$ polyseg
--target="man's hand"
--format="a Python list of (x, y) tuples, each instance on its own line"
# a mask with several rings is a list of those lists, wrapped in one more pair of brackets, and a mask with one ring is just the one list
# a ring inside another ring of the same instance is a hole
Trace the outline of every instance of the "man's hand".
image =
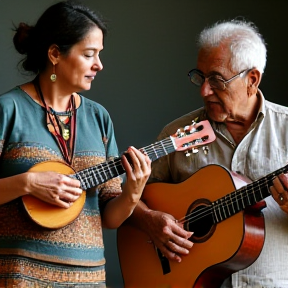
[(151, 244), (154, 244), (161, 252), (164, 256), (170, 260), (181, 262), (181, 257), (185, 255), (189, 254), (189, 250), (194, 244), (188, 239), (192, 236), (193, 232), (189, 232), (183, 229), (183, 225), (178, 223), (172, 215), (158, 211), (149, 210), (149, 212), (146, 212), (147, 219), (146, 220), (147, 225), (145, 231), (149, 236), (151, 240)]
[(282, 210), (287, 213), (288, 213), (288, 173), (286, 174), (281, 174), (273, 180), (273, 186), (270, 187), (270, 191), (274, 199), (279, 205)]

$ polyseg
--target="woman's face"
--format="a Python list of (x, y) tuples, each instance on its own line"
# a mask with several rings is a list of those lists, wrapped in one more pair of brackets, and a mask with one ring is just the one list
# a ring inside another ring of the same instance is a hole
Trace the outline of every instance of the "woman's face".
[(101, 30), (97, 26), (93, 26), (87, 34), (83, 40), (73, 46), (72, 47), (67, 55), (61, 55), (58, 63), (55, 68), (55, 71), (57, 75), (57, 82), (62, 83), (67, 86), (63, 89), (68, 89), (74, 92), (84, 90), (89, 90), (91, 87), (91, 83), (94, 79), (98, 71), (102, 71), (103, 66), (100, 60), (99, 54), (103, 47), (103, 34)]

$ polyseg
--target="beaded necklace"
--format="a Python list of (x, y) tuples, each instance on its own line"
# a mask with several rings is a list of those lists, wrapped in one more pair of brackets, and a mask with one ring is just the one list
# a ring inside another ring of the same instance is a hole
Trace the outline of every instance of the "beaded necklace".
[(38, 77), (36, 77), (33, 82), (35, 88), (37, 92), (40, 97), (44, 107), (46, 111), (46, 115), (47, 127), (48, 129), (54, 136), (59, 146), (63, 156), (66, 162), (71, 165), (74, 153), (75, 142), (76, 136), (76, 113), (77, 111), (75, 107), (75, 99), (73, 94), (71, 95), (67, 110), (63, 112), (57, 112), (47, 105), (43, 96), (43, 94), (40, 86)]

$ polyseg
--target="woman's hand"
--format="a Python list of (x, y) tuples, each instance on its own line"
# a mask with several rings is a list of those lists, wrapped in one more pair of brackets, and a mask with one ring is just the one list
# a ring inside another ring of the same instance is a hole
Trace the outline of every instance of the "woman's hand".
[(126, 180), (122, 187), (122, 193), (118, 196), (110, 200), (105, 206), (105, 208), (102, 214), (102, 223), (103, 227), (113, 229), (117, 228), (131, 215), (139, 201), (147, 181), (150, 175), (151, 171), (151, 162), (150, 158), (139, 150), (133, 147), (130, 147), (125, 155), (122, 156), (122, 163), (124, 168), (126, 172)]
[[(129, 195), (130, 201), (136, 205), (141, 197), (143, 191), (151, 172), (151, 162), (150, 158), (139, 150), (131, 146), (127, 151), (128, 155), (125, 157), (125, 153), (122, 157), (122, 163), (126, 171), (126, 180), (123, 186), (123, 194)], [(129, 158), (129, 162), (127, 158), (127, 156)]]
[(27, 183), (28, 194), (32, 195), (36, 197), (41, 200), (54, 205), (65, 208), (69, 208), (79, 197), (82, 193), (82, 189), (80, 187), (80, 181), (69, 177), (65, 175), (54, 172), (28, 172)]

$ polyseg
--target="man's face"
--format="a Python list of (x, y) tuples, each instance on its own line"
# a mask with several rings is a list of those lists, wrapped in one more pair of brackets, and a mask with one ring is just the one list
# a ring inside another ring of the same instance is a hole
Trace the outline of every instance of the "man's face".
[[(241, 122), (247, 118), (247, 107), (249, 98), (247, 92), (247, 85), (244, 79), (244, 78), (238, 77), (226, 84), (226, 88), (224, 91), (216, 88), (212, 88), (207, 80), (203, 84), (200, 89), (200, 93), (204, 101), (205, 107), (208, 114), (211, 119), (217, 122), (224, 122), (228, 121)], [(225, 80), (227, 80), (239, 73), (240, 71), (233, 72), (229, 69), (230, 51), (224, 46), (209, 49), (209, 53), (205, 50), (200, 50), (199, 55), (198, 53), (197, 68), (207, 77), (213, 75), (217, 75)]]

